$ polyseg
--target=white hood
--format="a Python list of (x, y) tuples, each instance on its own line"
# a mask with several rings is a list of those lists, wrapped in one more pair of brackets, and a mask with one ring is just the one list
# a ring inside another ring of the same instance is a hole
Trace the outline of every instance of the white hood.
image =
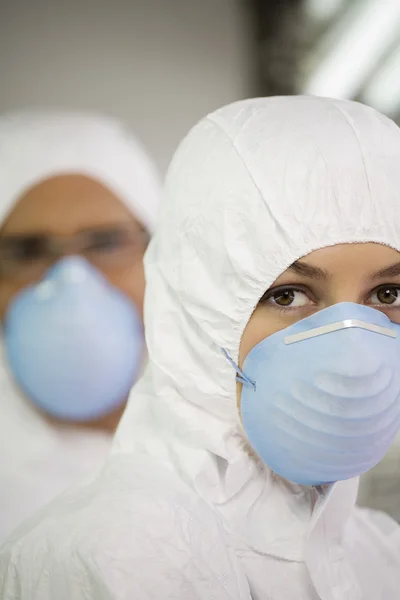
[(75, 173), (88, 176), (100, 182), (121, 199), (143, 225), (150, 231), (154, 230), (160, 194), (160, 181), (156, 168), (139, 141), (128, 132), (122, 123), (99, 115), (82, 112), (55, 110), (32, 110), (13, 112), (0, 116), (0, 222), (4, 221), (18, 199), (33, 186), (53, 176)]
[[(167, 177), (165, 202), (161, 209), (159, 227), (146, 256), (147, 289), (145, 319), (149, 364), (144, 380), (133, 392), (115, 440), (114, 453), (136, 452), (140, 444), (166, 462), (229, 522), (229, 526), (254, 549), (288, 559), (304, 559), (312, 509), (311, 490), (289, 484), (259, 466), (245, 453), (237, 405), (235, 373), (220, 349), (225, 349), (237, 363), (241, 336), (258, 301), (280, 274), (299, 258), (322, 247), (349, 242), (375, 242), (390, 245), (400, 252), (400, 131), (394, 123), (370, 108), (353, 102), (309, 97), (283, 97), (242, 101), (216, 111), (193, 128), (176, 153)], [(335, 484), (327, 503), (340, 504), (341, 515), (335, 518), (335, 536), (340, 536), (356, 499), (358, 480)], [(169, 450), (168, 460), (160, 440), (164, 440)], [(142, 417), (143, 402), (151, 406)]]
[(222, 108), (201, 121), (182, 142), (171, 165), (158, 228), (145, 259), (147, 283), (145, 321), (149, 360), (145, 375), (132, 392), (107, 465), (95, 483), (69, 495), (26, 525), (5, 545), (0, 556), (0, 588), (7, 600), (50, 600), (56, 591), (59, 598), (125, 600), (129, 598), (219, 600), (397, 600), (400, 583), (400, 535), (389, 520), (373, 524), (354, 510), (358, 480), (342, 481), (323, 493), (287, 483), (249, 456), (244, 446), (236, 400), (235, 372), (224, 356), (222, 348), (237, 362), (241, 335), (262, 294), (292, 262), (316, 249), (344, 242), (375, 242), (388, 244), (400, 251), (400, 131), (393, 123), (370, 108), (352, 102), (306, 97), (247, 100)]
[[(147, 292), (145, 310), (146, 337), (150, 360), (146, 380), (151, 383), (155, 400), (154, 414), (160, 417), (162, 432), (199, 453), (210, 462), (207, 470), (181, 466), (198, 486), (205, 476), (214, 502), (223, 503), (240, 489), (249, 475), (231, 479), (231, 469), (238, 458), (243, 456), (233, 370), (220, 349), (224, 349), (237, 362), (241, 336), (252, 312), (263, 294), (283, 271), (300, 257), (325, 246), (348, 242), (379, 242), (400, 250), (400, 205), (397, 201), (400, 182), (400, 131), (393, 123), (370, 108), (351, 102), (308, 97), (262, 99), (239, 102), (217, 111), (199, 123), (184, 140), (175, 156), (167, 178), (165, 203), (161, 210), (159, 227), (146, 256)], [(135, 414), (140, 390), (136, 388), (117, 437), (115, 451), (128, 450), (140, 429), (144, 439), (147, 435)], [(221, 465), (214, 462), (217, 456), (226, 460), (229, 466), (221, 482), (219, 473)], [(177, 460), (185, 462), (185, 455)]]
[[(86, 175), (102, 183), (123, 201), (136, 218), (151, 232), (154, 228), (161, 187), (155, 167), (139, 143), (117, 122), (97, 115), (53, 110), (49, 111), (21, 111), (0, 116), (0, 226), (21, 196), (33, 186), (50, 177), (62, 174), (75, 173)], [(12, 381), (8, 371), (3, 348), (0, 349), (0, 540), (25, 518), (66, 488), (76, 484), (99, 469), (108, 453), (112, 437), (106, 433), (70, 428), (59, 428), (49, 425), (23, 396)]]

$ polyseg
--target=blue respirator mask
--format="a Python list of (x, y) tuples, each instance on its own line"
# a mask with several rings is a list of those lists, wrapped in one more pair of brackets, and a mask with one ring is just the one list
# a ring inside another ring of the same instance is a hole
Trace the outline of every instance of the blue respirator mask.
[(241, 370), (233, 363), (238, 374), (237, 380), (243, 384), (241, 396), (241, 409), (243, 425), (250, 444), (266, 465), (279, 475), (290, 481), (304, 485), (315, 486), (347, 479), (360, 475), (376, 465), (386, 454), (400, 427), (400, 326), (391, 322), (387, 316), (376, 309), (352, 303), (340, 303), (319, 312), (265, 339), (250, 351)]
[(58, 262), (37, 285), (24, 289), (13, 301), (6, 316), (4, 327), (5, 346), (9, 364), (16, 380), (32, 402), (47, 413), (59, 419), (84, 422), (102, 417), (122, 405), (139, 372), (143, 355), (144, 345), (141, 319), (135, 306), (126, 296), (106, 281), (102, 274), (82, 257), (67, 257)]

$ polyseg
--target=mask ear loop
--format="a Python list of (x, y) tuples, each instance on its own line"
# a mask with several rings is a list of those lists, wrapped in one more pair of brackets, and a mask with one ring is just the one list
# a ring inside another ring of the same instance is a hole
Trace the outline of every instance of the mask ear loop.
[(247, 385), (253, 387), (253, 390), (256, 391), (256, 383), (246, 376), (243, 372), (236, 364), (231, 358), (225, 349), (222, 349), (222, 352), (236, 372), (237, 373), (236, 380), (244, 385)]

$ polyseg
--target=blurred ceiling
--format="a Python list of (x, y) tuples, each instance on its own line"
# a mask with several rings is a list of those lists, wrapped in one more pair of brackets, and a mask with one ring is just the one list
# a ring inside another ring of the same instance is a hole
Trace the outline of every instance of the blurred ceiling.
[(356, 99), (372, 106), (400, 122), (400, 0), (246, 0), (252, 9), (256, 45), (257, 83), (255, 92), (261, 95), (272, 95), (302, 93)]
[(303, 6), (305, 27), (303, 48), (300, 68), (301, 74), (301, 91), (310, 94), (356, 99), (372, 106), (400, 122), (400, 0), (304, 0)]
[(246, 4), (251, 8), (255, 47), (255, 63), (254, 67), (256, 78), (254, 94), (262, 96), (277, 95), (289, 95), (297, 93), (299, 89), (299, 77), (303, 43), (303, 35), (305, 18), (304, 11), (304, 0), (247, 0)]

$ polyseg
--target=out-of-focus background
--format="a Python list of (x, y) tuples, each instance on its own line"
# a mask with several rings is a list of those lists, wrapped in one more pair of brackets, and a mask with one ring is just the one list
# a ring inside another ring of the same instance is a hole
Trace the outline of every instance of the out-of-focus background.
[[(164, 173), (179, 141), (197, 119), (221, 105), (247, 96), (302, 93), (358, 99), (377, 108), (400, 122), (400, 0), (56, 0), (16, 0), (2, 3), (0, 10), (0, 112), (30, 106), (94, 109), (123, 119), (145, 144)], [(393, 452), (385, 467), (363, 487), (361, 501), (388, 510), (400, 520), (400, 453)], [(397, 493), (397, 507), (392, 504)]]
[(209, 111), (228, 102), (248, 96), (302, 92), (356, 98), (371, 104), (394, 117), (400, 117), (400, 2), (396, 0), (201, 0), (112, 0), (17, 0), (2, 4), (0, 11), (0, 73), (1, 79), (0, 112), (29, 105), (59, 106), (98, 109), (124, 119), (145, 143), (164, 171), (178, 142), (195, 121)]
[(145, 144), (164, 172), (175, 148), (191, 126), (207, 112), (235, 99), (247, 96), (252, 88), (253, 34), (248, 6), (239, 0), (56, 0), (17, 0), (13, 3), (3, 3), (0, 12), (0, 71), (1, 79), (0, 112), (28, 105), (44, 105), (95, 109), (122, 118)]

